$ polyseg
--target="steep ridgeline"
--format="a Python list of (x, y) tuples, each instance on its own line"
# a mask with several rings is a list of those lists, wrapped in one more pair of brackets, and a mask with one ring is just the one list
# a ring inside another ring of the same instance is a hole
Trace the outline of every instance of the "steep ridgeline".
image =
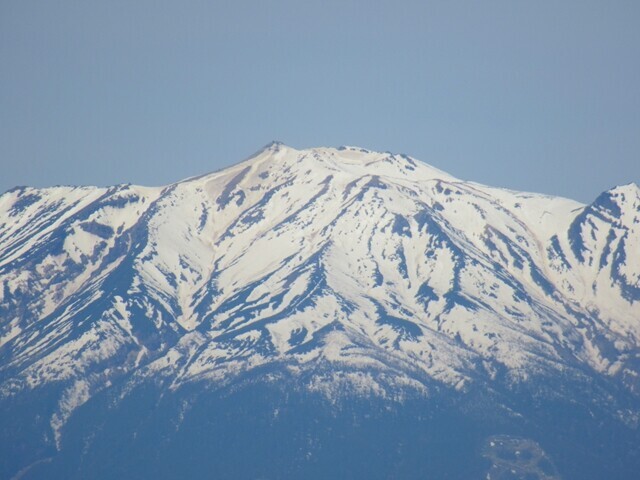
[[(363, 401), (390, 406), (448, 398), (452, 405), (473, 398), (479, 417), (486, 409), (544, 430), (546, 404), (577, 405), (610, 430), (621, 429), (636, 440), (640, 406), (640, 189), (634, 184), (613, 188), (587, 206), (567, 199), (505, 190), (460, 180), (405, 155), (373, 152), (352, 147), (299, 150), (275, 143), (234, 167), (160, 188), (130, 186), (92, 187), (15, 188), (0, 197), (0, 400), (3, 434), (2, 475), (36, 478), (52, 467), (83, 478), (102, 461), (89, 462), (91, 445), (99, 445), (105, 423), (121, 418), (120, 441), (136, 429), (124, 420), (140, 390), (155, 398), (175, 397), (175, 406), (165, 411), (178, 432), (204, 394), (255, 388), (275, 389), (343, 412), (345, 403)], [(314, 477), (301, 460), (277, 478)], [(576, 458), (566, 454), (564, 475), (570, 479)], [(623, 469), (634, 454), (617, 447)], [(234, 478), (223, 468), (219, 478)]]

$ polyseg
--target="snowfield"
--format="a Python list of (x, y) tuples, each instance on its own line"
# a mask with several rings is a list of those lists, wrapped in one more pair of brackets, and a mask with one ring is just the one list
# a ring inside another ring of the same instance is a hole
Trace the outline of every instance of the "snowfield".
[[(109, 188), (80, 187), (16, 188), (0, 196), (0, 401), (53, 385), (60, 390), (49, 420), (56, 444), (74, 410), (117, 381), (126, 384), (121, 395), (150, 378), (164, 379), (170, 389), (201, 382), (220, 386), (264, 365), (280, 365), (291, 375), (307, 378), (305, 387), (333, 401), (345, 393), (399, 399), (406, 393), (428, 396), (438, 384), (464, 393), (478, 383), (512, 386), (556, 375), (601, 377), (637, 398), (640, 386), (640, 189), (634, 184), (612, 188), (588, 206), (563, 198), (499, 189), (461, 180), (410, 157), (350, 147), (299, 150), (274, 142), (247, 160), (228, 169), (157, 188), (122, 185)], [(628, 410), (624, 418), (637, 418), (637, 411)]]

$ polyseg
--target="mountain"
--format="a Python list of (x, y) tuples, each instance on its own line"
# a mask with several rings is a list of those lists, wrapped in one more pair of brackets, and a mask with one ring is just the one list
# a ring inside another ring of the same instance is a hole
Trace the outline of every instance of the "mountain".
[[(90, 187), (14, 188), (0, 198), (0, 476), (8, 478), (483, 478), (634, 478), (640, 463), (640, 189), (633, 183), (604, 192), (590, 205), (552, 196), (511, 191), (463, 181), (408, 156), (348, 147), (299, 150), (274, 142), (245, 161), (227, 169), (158, 188), (123, 185), (107, 188)], [(516, 464), (515, 447), (536, 459)]]

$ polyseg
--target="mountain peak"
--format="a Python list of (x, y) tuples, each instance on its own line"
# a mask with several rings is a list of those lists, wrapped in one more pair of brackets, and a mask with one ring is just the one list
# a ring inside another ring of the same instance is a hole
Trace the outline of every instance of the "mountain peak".
[(281, 141), (277, 140), (272, 140), (272, 141), (265, 145), (262, 149), (263, 150), (276, 150), (280, 148), (281, 147), (286, 147), (285, 143)]
[(280, 142), (275, 141), (268, 144), (245, 161), (235, 167), (230, 167), (229, 172), (238, 167), (245, 168), (250, 167), (255, 172), (266, 176), (265, 169), (282, 169), (304, 175), (325, 176), (329, 174), (341, 174), (354, 180), (362, 176), (372, 175), (384, 178), (409, 181), (425, 181), (434, 180), (457, 181), (458, 179), (443, 171), (405, 154), (398, 154), (387, 151), (383, 152), (355, 146), (326, 147), (322, 146), (303, 149), (297, 149)]

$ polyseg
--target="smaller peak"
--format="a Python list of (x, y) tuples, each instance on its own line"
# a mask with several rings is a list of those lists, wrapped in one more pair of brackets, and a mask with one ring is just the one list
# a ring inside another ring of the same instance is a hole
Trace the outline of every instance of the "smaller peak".
[(638, 192), (640, 191), (640, 187), (634, 182), (629, 182), (629, 183), (621, 185), (615, 187), (610, 191), (631, 192)]
[(601, 193), (591, 205), (594, 208), (607, 211), (617, 217), (620, 216), (626, 204), (635, 204), (640, 198), (640, 188), (635, 182), (629, 182), (631, 183), (616, 186)]
[(603, 192), (598, 198), (603, 197), (621, 197), (624, 201), (624, 197), (628, 195), (632, 196), (636, 195), (640, 196), (640, 188), (634, 181), (629, 183), (615, 186)]
[(617, 192), (630, 191), (639, 190), (640, 188), (635, 182), (628, 182), (630, 183), (616, 185), (604, 191), (603, 193), (610, 192)]

